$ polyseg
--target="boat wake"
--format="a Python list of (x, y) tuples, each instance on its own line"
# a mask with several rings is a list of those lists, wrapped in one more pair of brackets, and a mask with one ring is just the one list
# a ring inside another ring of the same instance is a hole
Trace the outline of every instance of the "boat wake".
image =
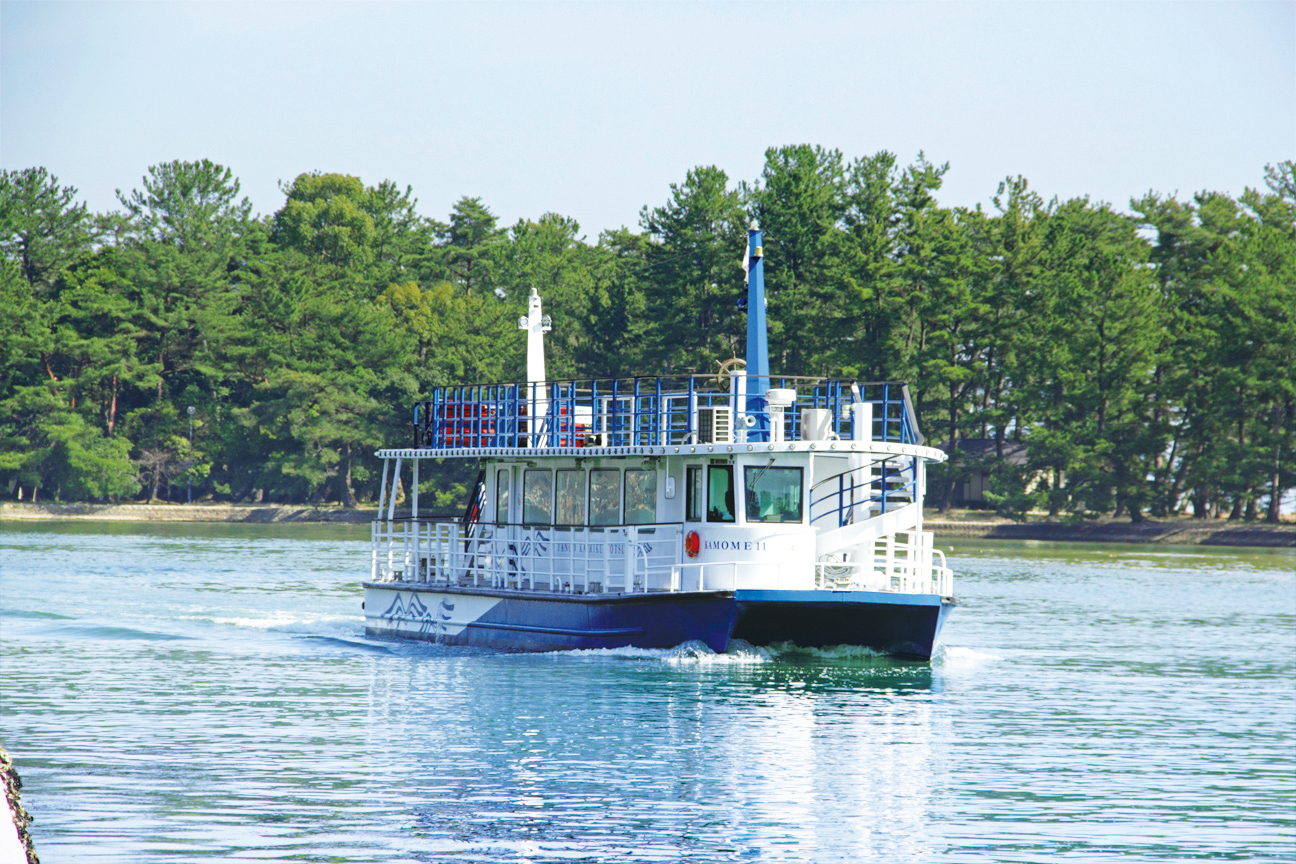
[(741, 640), (732, 640), (724, 653), (716, 653), (701, 641), (692, 640), (668, 649), (651, 649), (628, 647), (601, 649), (582, 649), (552, 653), (553, 657), (596, 658), (621, 658), (630, 660), (663, 662), (673, 665), (719, 666), (734, 665), (746, 665), (764, 663), (772, 659), (771, 653), (766, 649), (752, 646)]
[(305, 616), (299, 613), (284, 610), (257, 617), (243, 616), (214, 616), (206, 615), (178, 616), (182, 620), (248, 629), (261, 630), (274, 630), (311, 635), (319, 630), (319, 625), (343, 622), (354, 625), (357, 617), (350, 615), (317, 615)]
[(991, 662), (1002, 660), (1000, 656), (975, 650), (968, 647), (940, 645), (932, 659), (932, 665), (939, 665), (944, 668), (967, 668), (984, 665)]
[[(682, 666), (738, 666), (774, 663), (850, 665), (912, 665), (910, 661), (899, 660), (885, 653), (861, 646), (841, 645), (821, 648), (803, 647), (791, 642), (778, 643), (767, 646), (755, 646), (743, 640), (730, 640), (725, 652), (717, 654), (700, 641), (692, 641), (667, 649), (646, 649), (629, 647), (605, 649), (584, 649), (554, 653), (554, 657), (597, 658), (613, 657), (641, 661), (653, 661)], [(999, 659), (986, 655), (975, 655), (989, 659)], [(961, 652), (971, 649), (956, 649)]]
[(342, 649), (362, 654), (374, 654), (387, 656), (400, 653), (394, 646), (361, 637), (353, 638), (312, 634), (300, 634), (294, 636), (295, 639), (307, 640), (311, 643), (319, 645), (327, 649)]

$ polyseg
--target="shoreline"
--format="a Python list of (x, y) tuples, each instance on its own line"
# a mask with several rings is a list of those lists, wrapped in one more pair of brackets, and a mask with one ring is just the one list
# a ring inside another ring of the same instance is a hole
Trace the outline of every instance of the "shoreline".
[(376, 508), (354, 508), (251, 504), (81, 504), (67, 503), (35, 504), (11, 502), (0, 504), (0, 521), (101, 521), (124, 522), (216, 522), (262, 524), (279, 523), (340, 523), (363, 524), (371, 522), (377, 513)]
[[(923, 527), (936, 533), (938, 542), (945, 538), (972, 538), (998, 540), (1031, 540), (1055, 542), (1091, 542), (1281, 548), (1296, 547), (1296, 523), (1241, 523), (1218, 520), (1175, 519), (1170, 521), (1066, 523), (1050, 522), (1017, 523), (1004, 521), (925, 518)], [(305, 523), (369, 524), (377, 515), (377, 509), (253, 504), (37, 504), (0, 502), (0, 522), (61, 521), (144, 522), (214, 522), (254, 524)], [(428, 514), (434, 518), (454, 518), (455, 514)]]
[(956, 520), (924, 519), (923, 528), (935, 532), (938, 543), (942, 538), (968, 538), (1021, 541), (1125, 543), (1159, 545), (1197, 545), (1272, 548), (1296, 548), (1296, 524), (1288, 522), (1279, 524), (1234, 522), (1219, 520), (1176, 520), (1170, 521), (1070, 523), (1048, 522), (962, 521)]

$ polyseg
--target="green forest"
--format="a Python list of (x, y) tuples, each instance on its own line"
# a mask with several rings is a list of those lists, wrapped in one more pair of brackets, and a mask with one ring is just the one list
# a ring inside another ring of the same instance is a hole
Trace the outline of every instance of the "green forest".
[[(551, 212), (503, 226), (480, 198), (461, 197), (444, 221), (419, 215), (413, 189), (341, 174), (305, 173), (282, 185), (283, 205), (271, 215), (254, 214), (231, 169), (208, 161), (155, 164), (112, 212), (94, 213), (44, 168), (0, 172), (0, 352), (0, 485), (9, 501), (184, 501), (191, 487), (194, 500), (359, 505), (377, 496), (376, 448), (410, 442), (410, 405), (434, 385), (518, 381), (524, 374), (525, 337), (516, 323), (534, 286), (554, 321), (546, 346), (550, 380), (715, 372), (718, 363), (744, 351), (742, 248), (752, 219), (763, 228), (772, 371), (777, 374), (908, 381), (926, 439), (953, 454), (932, 476), (928, 502), (947, 507), (959, 482), (973, 470), (990, 474), (992, 506), (1015, 519), (1032, 510), (1058, 518), (1191, 516), (1277, 521), (1280, 495), (1296, 484), (1296, 175), (1292, 161), (1266, 167), (1240, 196), (1204, 191), (1188, 197), (1150, 192), (1121, 210), (1088, 198), (1046, 199), (1019, 176), (1001, 181), (989, 208), (943, 207), (938, 198), (947, 167), (919, 158), (905, 166), (890, 152), (852, 159), (835, 150), (801, 144), (768, 149), (760, 177), (737, 182), (715, 167), (697, 167), (640, 211), (639, 224), (586, 237), (573, 219)], [(475, 468), (449, 459), (421, 489), (445, 509), (461, 506)], [(955, 445), (966, 438), (989, 442), (972, 455)]]

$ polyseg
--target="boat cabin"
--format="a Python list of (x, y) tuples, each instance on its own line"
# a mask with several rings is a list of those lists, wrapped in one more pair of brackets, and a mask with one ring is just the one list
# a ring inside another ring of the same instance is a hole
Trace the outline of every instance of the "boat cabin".
[[(922, 445), (905, 385), (791, 378), (762, 379), (737, 369), (720, 377), (691, 376), (438, 388), (414, 410), (415, 448), (385, 451), (384, 499), (390, 471), (410, 462), (414, 489), (411, 516), (397, 520), (393, 501), (387, 501), (388, 517), (375, 525), (374, 580), (442, 581), (515, 590), (574, 592), (848, 588), (940, 592), (931, 577), (932, 556), (941, 557), (921, 528), (920, 490), (924, 481), (924, 461), (944, 455)], [(482, 469), (472, 506), (460, 522), (434, 524), (418, 514), (417, 465), (422, 458), (478, 458)]]

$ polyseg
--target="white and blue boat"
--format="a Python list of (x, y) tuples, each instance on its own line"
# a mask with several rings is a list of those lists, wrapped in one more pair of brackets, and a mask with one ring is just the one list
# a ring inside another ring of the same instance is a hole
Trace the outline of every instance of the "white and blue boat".
[[(667, 648), (696, 640), (721, 653), (731, 641), (811, 647), (850, 645), (910, 658), (930, 659), (953, 599), (953, 576), (922, 522), (925, 464), (945, 460), (943, 451), (925, 446), (904, 384), (771, 376), (768, 368), (761, 235), (753, 224), (746, 257), (748, 325), (746, 363), (727, 363), (719, 375), (549, 382), (545, 379), (543, 336), (550, 326), (534, 290), (520, 328), (528, 331), (527, 383), (439, 387), (414, 408), (414, 447), (378, 451), (384, 465), (379, 514), (372, 527), (372, 568), (363, 590), (367, 634), (511, 650), (538, 651), (618, 647)], [(482, 471), (465, 517), (447, 522), (421, 516), (418, 487), (420, 462), (444, 458), (478, 459)], [(396, 490), (409, 477), (407, 510), (396, 511)]]

